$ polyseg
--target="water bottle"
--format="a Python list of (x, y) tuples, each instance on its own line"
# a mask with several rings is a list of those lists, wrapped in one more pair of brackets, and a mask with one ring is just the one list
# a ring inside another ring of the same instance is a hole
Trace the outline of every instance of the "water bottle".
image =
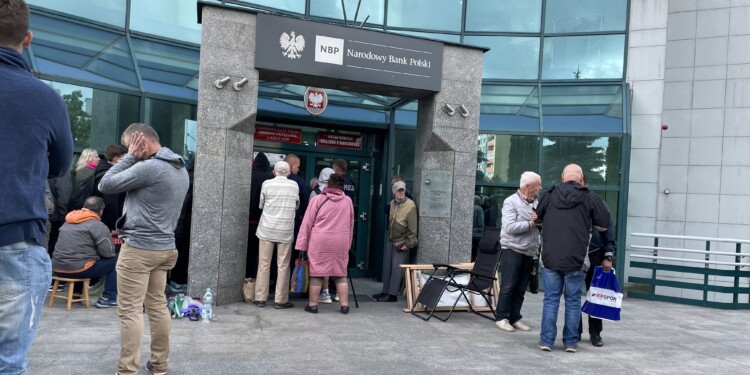
[(213, 296), (211, 290), (211, 288), (207, 288), (206, 293), (204, 294), (202, 302), (203, 304), (202, 312), (201, 313), (203, 323), (210, 323), (210, 319), (212, 318), (212, 302)]

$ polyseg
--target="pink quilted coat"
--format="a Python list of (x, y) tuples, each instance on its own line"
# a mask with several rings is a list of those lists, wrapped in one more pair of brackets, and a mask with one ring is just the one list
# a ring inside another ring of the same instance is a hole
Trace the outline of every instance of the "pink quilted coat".
[(322, 193), (315, 196), (310, 200), (300, 228), (296, 243), (295, 248), (302, 251), (307, 251), (310, 262), (310, 277), (321, 277), (326, 276), (343, 277), (347, 275), (348, 257), (353, 235), (354, 216), (352, 200), (339, 189), (325, 188)]

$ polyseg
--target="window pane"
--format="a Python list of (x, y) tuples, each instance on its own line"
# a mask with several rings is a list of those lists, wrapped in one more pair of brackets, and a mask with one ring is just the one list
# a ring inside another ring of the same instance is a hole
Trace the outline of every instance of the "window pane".
[(197, 100), (197, 78), (199, 63), (199, 50), (186, 48), (135, 38), (131, 38), (132, 44), (141, 75), (144, 91), (193, 100)]
[(490, 36), (464, 36), (464, 43), (479, 46), (488, 47), (491, 49), (484, 54), (483, 73), (483, 78), (510, 79), (537, 79), (538, 75), (538, 66), (540, 38), (534, 37), (512, 37)]
[(542, 79), (570, 80), (585, 79), (621, 79), (623, 75), (624, 47), (625, 35), (601, 35), (597, 36), (549, 37), (544, 39), (543, 68)]
[[(608, 191), (593, 191), (598, 195), (606, 202), (611, 214), (612, 219), (616, 229), (617, 223), (618, 204), (619, 194), (618, 192)], [(616, 235), (616, 230), (614, 234)]]
[(397, 127), (396, 130), (394, 152), (394, 157), (393, 174), (401, 174), (406, 179), (411, 181), (414, 177), (414, 171), (415, 151), (414, 147), (416, 140), (416, 130), (407, 128)]
[(461, 2), (454, 0), (388, 0), (387, 26), (434, 30), (457, 31), (461, 31), (461, 20), (463, 11)]
[(129, 47), (126, 40), (125, 35), (37, 14), (32, 14), (31, 18), (30, 27), (34, 34), (32, 49), (38, 68), (41, 73), (122, 88), (137, 89), (138, 83)]
[(545, 16), (545, 33), (584, 32), (609, 31), (624, 31), (626, 26), (627, 6), (627, 0), (547, 0)]
[(482, 90), (481, 103), (480, 130), (487, 130), (539, 131), (539, 102), (537, 86), (515, 86), (483, 85)]
[(516, 184), (524, 171), (536, 171), (538, 167), (539, 151), (539, 137), (535, 136), (513, 135), (479, 134), (478, 139), (477, 164), (477, 182), (509, 183)]
[(163, 37), (191, 42), (196, 44), (200, 44), (201, 25), (197, 23), (197, 7), (195, 1), (171, 0), (163, 0), (159, 1), (147, 0), (131, 0), (131, 7), (130, 28), (133, 30)]
[(545, 137), (543, 143), (543, 155), (542, 172), (544, 186), (561, 183), (561, 174), (565, 166), (572, 163), (580, 165), (584, 172), (592, 189), (604, 187), (619, 187), (619, 182), (621, 151), (621, 138), (613, 137), (578, 136), (580, 137)]
[(570, 86), (542, 87), (542, 96), (544, 127), (545, 132), (622, 132), (623, 127), (622, 104), (622, 86)]
[(389, 30), (388, 32), (413, 36), (431, 39), (455, 43), (460, 43), (460, 35), (448, 34), (430, 33), (399, 30)]
[(467, 0), (466, 31), (518, 32), (540, 32), (542, 0)]
[(339, 0), (316, 0), (310, 2), (310, 15), (315, 16), (343, 20), (344, 10), (346, 11), (346, 18), (349, 24), (353, 21), (356, 13), (356, 25), (358, 26), (367, 18), (366, 24), (382, 25), (384, 16), (384, 0), (377, 0), (361, 1), (357, 13), (357, 8), (359, 0), (348, 0), (344, 1), (345, 8), (342, 9), (342, 2)]
[(195, 149), (196, 111), (196, 106), (191, 104), (181, 103), (152, 99), (146, 99), (146, 117), (145, 122), (153, 127), (159, 135), (161, 145), (167, 147), (176, 153), (181, 155), (187, 160), (192, 159)]
[(257, 5), (295, 13), (305, 14), (305, 6), (306, 0), (253, 0), (249, 1), (239, 1), (248, 4), (248, 6)]
[(43, 81), (60, 94), (66, 104), (69, 114), (75, 149), (79, 152), (86, 148), (96, 149), (102, 155), (107, 145), (120, 143), (120, 134), (127, 126), (139, 120), (139, 98), (135, 96), (51, 81)]
[(516, 192), (517, 188), (479, 186), (475, 186), (475, 195), (481, 198), (485, 227), (491, 227), (500, 228), (502, 216), (501, 211), (504, 200)]
[(26, 4), (38, 6), (52, 10), (96, 21), (125, 28), (126, 8), (126, 0), (109, 0), (105, 1), (99, 0), (79, 0), (71, 1), (49, 0), (27, 0)]

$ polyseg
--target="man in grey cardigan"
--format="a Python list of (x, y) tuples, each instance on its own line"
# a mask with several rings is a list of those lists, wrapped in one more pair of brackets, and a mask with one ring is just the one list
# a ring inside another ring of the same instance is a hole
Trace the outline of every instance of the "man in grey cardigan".
[(504, 331), (512, 332), (516, 330), (529, 331), (530, 327), (522, 322), (521, 310), (533, 265), (533, 258), (539, 247), (539, 231), (534, 221), (537, 215), (534, 211), (541, 188), (541, 177), (536, 173), (527, 171), (522, 174), (520, 181), (520, 187), (516, 193), (505, 199), (502, 209), (501, 246), (502, 255), (500, 295), (496, 312), (496, 327)]
[(121, 350), (117, 373), (121, 375), (133, 375), (138, 373), (140, 360), (140, 347), (144, 331), (143, 310), (144, 304), (149, 317), (151, 340), (151, 356), (145, 368), (155, 374), (167, 372), (169, 352), (169, 335), (171, 328), (171, 318), (166, 306), (165, 286), (167, 272), (175, 266), (178, 254), (175, 243), (174, 233), (189, 184), (188, 174), (181, 157), (170, 150), (160, 145), (159, 136), (150, 125), (136, 123), (131, 125), (122, 133), (122, 144), (128, 148), (128, 153), (103, 176), (98, 187), (103, 194), (127, 193), (123, 208), (123, 216), (117, 221), (116, 225), (123, 243), (116, 268), (119, 297), (118, 306), (121, 334)]

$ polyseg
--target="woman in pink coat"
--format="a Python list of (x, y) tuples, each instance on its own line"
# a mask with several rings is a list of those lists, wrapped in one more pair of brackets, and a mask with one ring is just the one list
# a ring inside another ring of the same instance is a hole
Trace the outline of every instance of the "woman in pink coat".
[(329, 276), (333, 278), (340, 298), (341, 313), (346, 315), (349, 311), (348, 300), (348, 287), (346, 279), (347, 273), (348, 257), (353, 235), (354, 216), (352, 200), (343, 193), (344, 177), (340, 174), (332, 174), (329, 179), (327, 187), (319, 194), (311, 199), (302, 222), (296, 242), (296, 249), (307, 252), (310, 263), (310, 269), (309, 304), (305, 307), (305, 311), (316, 314), (318, 310), (318, 302), (324, 276)]

